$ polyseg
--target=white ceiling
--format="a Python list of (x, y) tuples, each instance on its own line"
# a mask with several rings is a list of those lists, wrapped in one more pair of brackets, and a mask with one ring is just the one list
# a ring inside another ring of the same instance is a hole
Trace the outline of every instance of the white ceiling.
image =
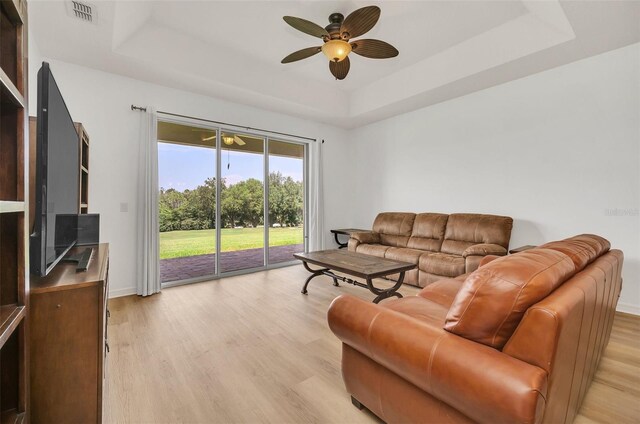
[[(82, 22), (68, 15), (68, 1), (30, 1), (30, 33), (44, 57), (57, 59), (164, 85), (351, 128), (449, 99), (640, 41), (640, 1), (560, 1), (554, 0), (446, 1), (89, 1), (97, 6), (97, 21), (93, 24)], [(283, 65), (279, 61), (292, 51), (321, 44), (321, 40), (294, 30), (281, 19), (285, 15), (298, 16), (326, 26), (329, 13), (340, 12), (346, 15), (357, 8), (375, 3), (383, 9), (380, 21), (364, 38), (378, 38), (393, 44), (401, 53), (396, 59), (375, 60), (353, 55), (350, 73), (344, 81), (335, 81), (329, 72), (326, 59), (320, 54), (299, 62)]]

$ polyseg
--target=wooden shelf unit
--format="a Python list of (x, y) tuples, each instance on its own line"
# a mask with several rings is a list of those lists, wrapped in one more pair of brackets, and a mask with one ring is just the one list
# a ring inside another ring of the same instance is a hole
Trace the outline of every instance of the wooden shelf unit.
[[(78, 208), (79, 213), (86, 214), (89, 212), (88, 192), (89, 194), (89, 136), (83, 124), (75, 121), (74, 125), (78, 134), (79, 152), (79, 185)], [(29, 119), (30, 144), (29, 145), (31, 158), (35, 158), (35, 153), (37, 141), (37, 117), (31, 116)], [(29, 180), (31, 185), (30, 188), (30, 197), (29, 201), (30, 205), (35, 205), (35, 160), (33, 159), (31, 164)], [(32, 228), (34, 219), (32, 206), (29, 222), (30, 228)], [(2, 210), (2, 202), (0, 202), (0, 210)]]
[(76, 121), (75, 125), (79, 138), (80, 169), (79, 173), (79, 210), (81, 214), (88, 214), (88, 197), (89, 175), (89, 137), (82, 123), (77, 123)]
[(27, 272), (28, 254), (28, 218), (26, 169), (28, 165), (28, 114), (27, 107), (28, 87), (27, 46), (27, 5), (25, 0), (1, 0), (0, 5), (0, 293), (0, 424), (28, 422), (29, 406), (28, 346), (29, 341), (27, 324), (29, 285)]

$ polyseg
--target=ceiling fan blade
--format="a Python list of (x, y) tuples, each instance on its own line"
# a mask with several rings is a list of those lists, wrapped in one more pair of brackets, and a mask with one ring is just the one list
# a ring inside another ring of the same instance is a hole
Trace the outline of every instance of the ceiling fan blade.
[(394, 57), (398, 56), (399, 53), (397, 49), (391, 45), (383, 41), (374, 39), (364, 39), (351, 42), (352, 51), (357, 54), (368, 58), (381, 59)]
[(234, 140), (238, 145), (243, 146), (247, 143), (242, 139), (239, 136), (235, 135), (234, 138)]
[(212, 140), (216, 138), (215, 134), (214, 136), (206, 137), (207, 138), (202, 138), (202, 141), (208, 141)]
[(331, 72), (337, 80), (343, 80), (347, 75), (349, 71), (350, 67), (350, 61), (348, 56), (345, 59), (339, 62), (335, 62), (331, 61), (329, 63), (329, 67)]
[(304, 19), (290, 16), (284, 16), (283, 18), (289, 25), (298, 30), (312, 36), (321, 38), (325, 37), (329, 38), (329, 33), (322, 27), (314, 23)]
[(309, 48), (302, 49), (290, 54), (283, 59), (282, 59), (281, 63), (285, 64), (297, 61), (313, 56), (321, 51), (321, 47), (311, 47)]
[(349, 39), (357, 37), (364, 34), (373, 28), (377, 22), (380, 16), (380, 8), (376, 6), (368, 6), (356, 10), (347, 16), (343, 22), (340, 29), (340, 34), (343, 39)]

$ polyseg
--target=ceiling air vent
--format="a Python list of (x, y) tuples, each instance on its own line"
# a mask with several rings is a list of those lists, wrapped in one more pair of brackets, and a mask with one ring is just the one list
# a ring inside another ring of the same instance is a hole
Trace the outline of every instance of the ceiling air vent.
[(68, 11), (69, 15), (85, 22), (92, 23), (97, 23), (97, 11), (95, 5), (89, 3), (78, 1), (73, 0), (68, 3)]

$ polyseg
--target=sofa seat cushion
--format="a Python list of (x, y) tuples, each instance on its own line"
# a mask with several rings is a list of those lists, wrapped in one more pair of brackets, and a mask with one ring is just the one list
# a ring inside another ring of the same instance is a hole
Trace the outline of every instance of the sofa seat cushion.
[(448, 310), (451, 306), (458, 292), (462, 286), (465, 278), (457, 278), (449, 278), (441, 279), (427, 286), (418, 293), (418, 296), (422, 297), (438, 304), (444, 307)]
[(435, 328), (440, 329), (443, 327), (447, 313), (449, 308), (425, 298), (417, 296), (409, 296), (404, 298), (385, 302), (382, 304), (387, 308), (412, 317)]
[(391, 247), (378, 244), (361, 244), (356, 247), (356, 252), (366, 254), (383, 258), (385, 257), (385, 252)]
[(424, 251), (415, 249), (404, 248), (390, 247), (385, 253), (385, 258), (398, 261), (412, 263), (418, 266), (419, 260), (421, 255), (425, 253)]
[(458, 292), (446, 318), (444, 329), (462, 337), (496, 348), (501, 349), (514, 332), (528, 308), (543, 299), (575, 273), (574, 263), (566, 254), (550, 249), (538, 248), (494, 260), (469, 275)]
[(465, 273), (465, 259), (461, 256), (442, 253), (425, 253), (420, 257), (419, 266), (420, 270), (431, 274), (435, 274), (448, 277), (455, 277)]

